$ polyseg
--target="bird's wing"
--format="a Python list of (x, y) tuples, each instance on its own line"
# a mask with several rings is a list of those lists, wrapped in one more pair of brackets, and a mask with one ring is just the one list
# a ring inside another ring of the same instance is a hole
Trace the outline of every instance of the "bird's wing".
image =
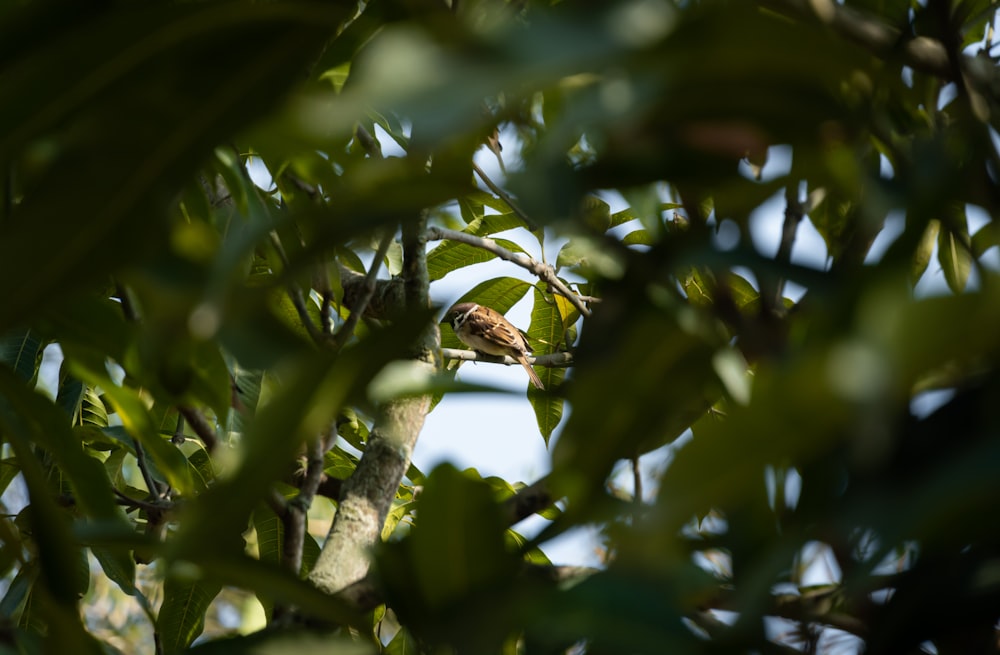
[(490, 341), (498, 345), (525, 352), (532, 352), (531, 348), (522, 334), (501, 314), (489, 308), (483, 307), (485, 311), (474, 313), (468, 317), (466, 324), (471, 334)]

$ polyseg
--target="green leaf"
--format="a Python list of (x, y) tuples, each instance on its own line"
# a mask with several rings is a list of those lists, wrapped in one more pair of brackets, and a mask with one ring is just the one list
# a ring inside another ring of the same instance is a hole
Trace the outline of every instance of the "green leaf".
[[(10, 99), (0, 110), (0, 161), (13, 161), (31, 144), (46, 144), (46, 159), (14, 213), (18, 219), (6, 222), (6, 256), (0, 259), (0, 275), (14, 280), (20, 271), (35, 271), (7, 291), (0, 329), (24, 321), (42, 306), (54, 304), (86, 284), (98, 282), (127, 263), (138, 261), (161, 246), (165, 228), (163, 207), (209, 150), (267, 111), (297, 79), (350, 9), (306, 3), (252, 5), (195, 3), (150, 5), (102, 11), (65, 28), (57, 39), (16, 40), (0, 81)], [(26, 33), (48, 33), (49, 15), (24, 9), (19, 15)], [(40, 79), (68, 80), (65, 84), (38, 85)], [(79, 208), (87, 207), (88, 220), (78, 220)], [(256, 45), (249, 55), (242, 46), (249, 41)]]
[(102, 428), (109, 426), (109, 419), (107, 409), (99, 396), (93, 387), (86, 386), (81, 403), (80, 421), (82, 425), (87, 425)]
[(33, 384), (36, 379), (43, 352), (44, 346), (37, 333), (30, 330), (13, 330), (0, 337), (0, 362), (6, 365), (14, 371), (16, 375), (29, 384)]
[(20, 469), (15, 458), (7, 458), (0, 461), (0, 494), (4, 493), (10, 484), (17, 476), (20, 472)]
[[(463, 243), (451, 241), (445, 241), (436, 247), (428, 254), (427, 261), (428, 271), (431, 281), (435, 281), (456, 270), (465, 267), (495, 259), (496, 255), (483, 249)], [(515, 253), (525, 253), (524, 249), (514, 242), (503, 239), (496, 239), (494, 243)]]
[(422, 651), (419, 644), (405, 627), (401, 627), (399, 631), (394, 636), (386, 646), (384, 652), (387, 655), (420, 655)]
[(622, 238), (622, 243), (625, 245), (653, 245), (655, 241), (648, 231), (644, 229), (640, 229), (629, 233)]
[(943, 271), (946, 282), (953, 293), (959, 294), (965, 290), (971, 270), (972, 262), (972, 256), (969, 250), (969, 237), (963, 211), (960, 221), (949, 222), (940, 232), (938, 236), (938, 259)]
[[(485, 482), (465, 475), (447, 463), (436, 468), (428, 477), (419, 501), (418, 521), (406, 539), (382, 546), (377, 558), (377, 565), (387, 588), (388, 602), (411, 629), (419, 629), (436, 640), (455, 642), (464, 638), (453, 629), (462, 623), (459, 614), (470, 610), (474, 598), (483, 598), (482, 594), (502, 594), (520, 565), (519, 560), (506, 550), (504, 521), (491, 489)], [(495, 623), (490, 628), (465, 637), (476, 645), (467, 652), (490, 652), (489, 645), (504, 628)]]
[(139, 592), (135, 585), (135, 562), (130, 553), (124, 552), (120, 549), (112, 549), (102, 546), (91, 546), (91, 550), (105, 574), (111, 580), (117, 584), (122, 591), (131, 596), (137, 596)]
[(25, 443), (35, 443), (45, 448), (55, 460), (61, 472), (69, 479), (77, 503), (90, 518), (97, 520), (115, 522), (124, 519), (111, 494), (110, 483), (100, 462), (86, 455), (80, 443), (69, 426), (68, 417), (52, 402), (36, 392), (27, 389), (10, 373), (0, 367), (0, 424), (7, 435), (15, 435)]
[(933, 251), (934, 247), (937, 242), (940, 229), (940, 222), (935, 219), (931, 219), (928, 223), (913, 255), (913, 259), (910, 274), (910, 279), (911, 285), (916, 285), (923, 275), (929, 264)]
[(78, 379), (61, 371), (59, 384), (57, 392), (56, 403), (70, 418), (74, 425), (81, 424), (81, 408), (87, 389), (85, 385)]
[[(530, 326), (528, 332), (529, 342), (534, 347), (537, 355), (554, 352), (564, 345), (566, 327), (558, 305), (554, 299), (543, 294), (538, 288), (534, 288), (533, 306)], [(533, 407), (540, 432), (547, 447), (550, 437), (562, 419), (564, 400), (554, 394), (538, 392), (529, 382), (528, 398)], [(556, 390), (565, 377), (566, 372), (564, 368), (536, 367), (536, 371), (548, 391)]]
[(333, 635), (323, 632), (314, 632), (297, 629), (283, 629), (281, 630), (265, 630), (253, 634), (235, 636), (212, 640), (194, 647), (187, 651), (194, 655), (228, 655), (245, 654), (258, 655), (295, 653), (297, 655), (327, 655), (333, 653), (337, 655), (375, 655), (380, 652), (373, 645), (356, 641), (349, 636)]
[(157, 631), (165, 653), (169, 654), (183, 652), (204, 631), (205, 612), (221, 589), (221, 584), (201, 579), (185, 579), (175, 574), (166, 576), (163, 587), (163, 601), (160, 607), (157, 622)]
[(102, 386), (108, 399), (121, 419), (123, 428), (129, 436), (137, 440), (160, 472), (171, 485), (183, 494), (193, 494), (199, 487), (186, 459), (177, 448), (161, 437), (158, 429), (138, 392), (132, 389), (115, 385), (103, 372), (95, 372), (73, 362), (72, 368), (78, 376), (89, 384)]
[(1000, 226), (994, 221), (985, 225), (981, 228), (972, 236), (971, 241), (973, 255), (978, 259), (987, 251), (991, 248), (996, 246), (1000, 246)]

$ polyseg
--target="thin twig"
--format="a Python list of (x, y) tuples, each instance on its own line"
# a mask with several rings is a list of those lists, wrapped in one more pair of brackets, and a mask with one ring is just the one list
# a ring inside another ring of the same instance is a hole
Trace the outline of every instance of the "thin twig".
[(195, 408), (188, 406), (178, 406), (178, 410), (190, 426), (202, 441), (207, 452), (211, 454), (216, 450), (219, 441), (215, 430), (201, 412)]
[(329, 334), (332, 330), (331, 314), (333, 294), (332, 290), (326, 289), (321, 292), (321, 306), (320, 310), (321, 328), (324, 334)]
[(508, 193), (491, 180), (481, 168), (474, 162), (472, 164), (473, 169), (491, 191), (504, 201), (519, 218), (526, 223), (529, 230), (534, 231), (538, 229), (536, 224), (516, 203)]
[[(798, 184), (794, 183), (787, 186), (785, 196), (786, 204), (781, 238), (775, 260), (779, 266), (790, 263), (792, 250), (799, 225), (804, 217), (803, 207), (798, 197)], [(784, 278), (778, 277), (775, 281), (775, 286), (772, 295), (766, 297), (762, 295), (762, 300), (767, 300), (771, 302), (773, 307), (783, 307), (783, 294), (785, 283)]]
[(494, 240), (454, 230), (433, 226), (428, 229), (427, 240), (450, 240), (462, 243), (485, 250), (504, 260), (517, 264), (537, 276), (559, 294), (567, 298), (574, 307), (585, 317), (589, 317), (591, 313), (579, 296), (570, 290), (556, 275), (555, 270), (551, 265), (538, 261), (524, 253), (515, 253), (497, 244)]
[(633, 483), (634, 488), (633, 493), (635, 503), (641, 505), (643, 501), (643, 487), (639, 456), (637, 455), (630, 458), (630, 462), (632, 471)]
[(378, 271), (394, 239), (394, 231), (387, 229), (379, 244), (374, 258), (362, 284), (362, 293), (352, 309), (348, 318), (334, 337), (334, 346), (338, 349), (344, 346), (352, 336), (358, 322), (364, 313), (374, 294), (376, 287), (376, 279)]
[(284, 545), (282, 557), (284, 567), (297, 575), (301, 569), (308, 512), (323, 478), (325, 438), (317, 438), (310, 441), (307, 445), (306, 467), (304, 479), (298, 493), (294, 499), (287, 503), (287, 511), (282, 518), (284, 526)]
[[(508, 356), (497, 356), (489, 355), (470, 350), (442, 348), (441, 351), (443, 359), (452, 360), (497, 363), (507, 365), (519, 365), (518, 361)], [(527, 358), (530, 364), (552, 368), (561, 368), (573, 366), (573, 355), (567, 351), (554, 353)]]
[(130, 294), (125, 286), (116, 281), (116, 295), (119, 299), (123, 314), (129, 322), (138, 322), (138, 315)]
[[(289, 280), (288, 285), (289, 296), (303, 326), (312, 339), (317, 345), (321, 346), (328, 342), (329, 336), (320, 331), (314, 323), (308, 312), (303, 291), (295, 282)], [(270, 237), (273, 246), (286, 270), (291, 267), (289, 261), (279, 237), (276, 232), (272, 231)]]
[(528, 486), (521, 489), (503, 502), (503, 514), (508, 525), (513, 525), (530, 516), (551, 506), (555, 501), (549, 490), (547, 475)]
[(359, 123), (356, 127), (356, 137), (358, 141), (372, 159), (383, 159), (383, 155), (376, 140), (368, 131), (364, 126)]
[(160, 485), (151, 474), (145, 455), (144, 450), (138, 440), (132, 438), (136, 460), (143, 479), (147, 487), (150, 496), (157, 499), (161, 498), (162, 490)]
[(169, 502), (159, 501), (153, 502), (141, 501), (130, 497), (116, 488), (112, 488), (113, 492), (119, 499), (118, 504), (132, 508), (143, 509), (149, 511), (163, 512), (173, 508), (174, 504)]
[(276, 489), (271, 488), (265, 496), (264, 500), (279, 519), (284, 520), (288, 513), (288, 502)]

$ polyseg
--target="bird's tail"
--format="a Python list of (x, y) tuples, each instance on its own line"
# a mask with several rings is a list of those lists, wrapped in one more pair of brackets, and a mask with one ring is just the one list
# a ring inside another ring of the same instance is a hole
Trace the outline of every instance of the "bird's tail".
[(545, 388), (541, 380), (537, 374), (524, 356), (517, 358), (527, 372), (532, 383), (535, 387), (543, 391)]

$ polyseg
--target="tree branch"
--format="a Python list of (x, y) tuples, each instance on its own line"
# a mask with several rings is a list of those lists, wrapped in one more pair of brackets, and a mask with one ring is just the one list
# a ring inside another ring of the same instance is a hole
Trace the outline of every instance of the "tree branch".
[(428, 229), (427, 240), (449, 240), (467, 244), (487, 251), (506, 261), (514, 263), (534, 274), (562, 296), (566, 297), (583, 316), (589, 317), (591, 313), (579, 296), (570, 290), (556, 275), (554, 267), (543, 262), (538, 261), (523, 253), (515, 253), (497, 244), (494, 240), (440, 227), (435, 226)]
[(503, 504), (503, 514), (507, 521), (507, 525), (511, 526), (532, 515), (550, 507), (555, 501), (549, 490), (546, 476), (528, 486), (521, 489), (512, 496), (506, 499)]
[[(493, 356), (475, 351), (447, 348), (441, 348), (441, 355), (446, 360), (455, 360), (494, 363), (508, 365), (519, 365), (518, 361), (508, 356)], [(566, 352), (558, 352), (550, 354), (527, 358), (529, 362), (534, 365), (552, 368), (560, 368), (572, 366), (574, 361), (572, 353)]]
[(537, 229), (537, 225), (516, 203), (508, 193), (492, 181), (480, 167), (474, 161), (472, 164), (473, 169), (491, 191), (504, 201), (519, 218), (526, 223), (529, 230), (533, 231)]
[(199, 410), (189, 406), (178, 406), (178, 410), (187, 422), (202, 441), (206, 450), (210, 454), (216, 450), (218, 443), (218, 439), (215, 430), (209, 423)]
[[(310, 581), (323, 591), (333, 594), (364, 578), (369, 568), (368, 550), (379, 540), (392, 501), (409, 464), (416, 441), (431, 403), (429, 396), (395, 399), (380, 407), (364, 453), (352, 475), (345, 481), (335, 517), (320, 555), (309, 577)], [(419, 220), (404, 222), (403, 229), (404, 266), (403, 275), (406, 307), (417, 309), (429, 307), (429, 278), (426, 267), (425, 214)], [(436, 324), (430, 323), (418, 343), (414, 362), (431, 374), (437, 370), (437, 354), (440, 348), (440, 338)]]
[[(330, 335), (322, 332), (313, 322), (308, 312), (303, 291), (295, 282), (290, 280), (287, 287), (289, 296), (302, 324), (315, 344), (322, 346), (329, 342)], [(270, 235), (271, 242), (285, 269), (289, 268), (290, 264), (278, 234), (272, 231)]]
[(379, 244), (373, 260), (361, 283), (360, 292), (351, 308), (351, 313), (347, 320), (341, 327), (334, 338), (334, 345), (338, 349), (343, 347), (353, 334), (359, 320), (366, 310), (375, 293), (377, 273), (393, 241), (394, 234), (392, 230), (387, 229)]

